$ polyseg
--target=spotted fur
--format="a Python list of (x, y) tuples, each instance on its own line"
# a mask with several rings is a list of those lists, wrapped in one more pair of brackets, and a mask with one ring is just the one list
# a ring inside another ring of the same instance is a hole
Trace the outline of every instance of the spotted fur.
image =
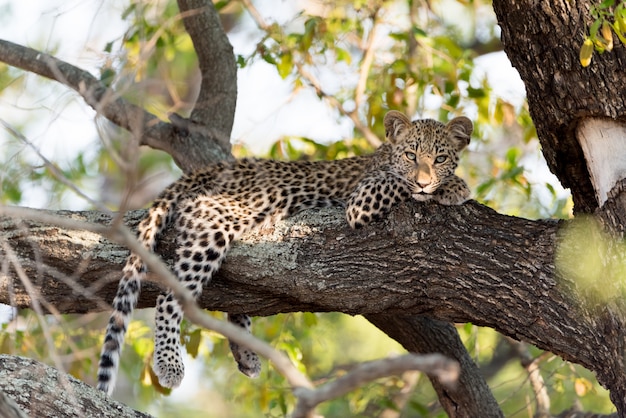
[[(446, 205), (462, 204), (469, 196), (469, 190), (464, 181), (454, 175), (459, 153), (469, 142), (473, 124), (465, 117), (455, 118), (446, 125), (433, 120), (419, 120), (412, 122), (403, 113), (392, 111), (384, 117), (388, 142), (371, 155), (332, 161), (298, 161), (290, 162), (256, 159), (246, 159), (215, 164), (175, 182), (159, 196), (138, 228), (139, 239), (148, 250), (153, 251), (159, 234), (172, 222), (177, 230), (175, 274), (197, 298), (219, 268), (232, 242), (248, 231), (263, 224), (287, 217), (308, 208), (335, 206), (345, 206), (348, 224), (354, 228), (362, 227), (386, 213), (394, 204), (412, 197), (418, 200), (432, 199)], [(112, 393), (125, 333), (147, 268), (136, 255), (131, 254), (126, 262), (107, 329), (99, 365), (98, 389)], [(184, 375), (180, 344), (180, 324), (184, 312), (170, 291), (158, 297), (156, 310), (154, 368), (162, 386), (178, 387)], [(261, 367), (257, 354), (232, 342), (231, 350), (240, 370), (248, 376), (258, 376)], [(250, 317), (241, 314), (228, 316), (230, 322), (250, 331)]]

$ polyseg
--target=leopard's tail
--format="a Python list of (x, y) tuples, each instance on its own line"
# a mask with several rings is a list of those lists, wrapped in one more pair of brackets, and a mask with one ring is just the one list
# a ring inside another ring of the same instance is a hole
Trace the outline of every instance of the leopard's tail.
[[(138, 256), (131, 252), (123, 269), (123, 276), (119, 283), (117, 292), (112, 305), (113, 309), (107, 328), (99, 362), (98, 379), (97, 388), (110, 395), (114, 389), (121, 351), (124, 342), (125, 334), (140, 292), (141, 281), (145, 278), (146, 266)], [(189, 182), (179, 180), (165, 189), (155, 201), (147, 215), (138, 226), (138, 238), (148, 251), (153, 251), (155, 247), (160, 234), (169, 224), (172, 220), (175, 206), (182, 196), (189, 188)]]

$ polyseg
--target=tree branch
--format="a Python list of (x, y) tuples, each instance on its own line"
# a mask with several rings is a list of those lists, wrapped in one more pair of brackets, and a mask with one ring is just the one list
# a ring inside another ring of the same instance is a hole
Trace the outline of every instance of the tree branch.
[(14, 356), (0, 355), (0, 392), (2, 392), (31, 417), (76, 416), (112, 418), (149, 418), (150, 415), (135, 411), (128, 407), (108, 397), (102, 392), (68, 375), (59, 372), (51, 367), (30, 359)]
[(489, 387), (462, 342), (456, 329), (452, 324), (421, 316), (386, 315), (382, 314), (370, 314), (365, 317), (389, 336), (400, 343), (407, 351), (422, 354), (439, 353), (460, 363), (460, 373), (458, 384), (453, 387), (443, 384), (436, 376), (428, 375), (442, 406), (451, 418), (471, 418), (478, 417), (489, 418), (504, 417), (502, 412)]
[(237, 67), (232, 48), (222, 27), (219, 16), (214, 7), (213, 2), (205, 0), (179, 0), (178, 4), (186, 30), (190, 36), (197, 54), (202, 78), (199, 94), (190, 118), (195, 123), (222, 134), (216, 137), (216, 142), (227, 155), (230, 151), (230, 135), (233, 125), (237, 95)]
[(159, 121), (157, 117), (152, 114), (120, 97), (119, 93), (109, 88), (88, 72), (48, 54), (4, 40), (0, 40), (0, 61), (23, 70), (28, 71), (58, 82), (76, 91), (85, 101), (92, 108), (115, 124), (143, 137), (142, 144), (168, 152), (172, 152), (166, 139), (171, 133), (172, 127), (167, 123)]
[(309, 417), (309, 412), (321, 403), (343, 395), (367, 383), (382, 377), (397, 375), (409, 370), (418, 370), (428, 374), (436, 376), (449, 387), (456, 383), (459, 373), (459, 367), (457, 363), (439, 354), (434, 354), (422, 356), (416, 356), (412, 354), (369, 362), (360, 364), (349, 373), (315, 389), (299, 388), (294, 392), (298, 398), (298, 402), (291, 418), (304, 418)]
[[(424, 315), (450, 322), (469, 322), (493, 328), (506, 335), (529, 342), (597, 372), (600, 382), (608, 375), (621, 341), (613, 340), (595, 326), (597, 318), (609, 315), (610, 311), (590, 311), (573, 278), (557, 276), (555, 269), (558, 223), (553, 221), (534, 221), (504, 216), (475, 203), (452, 207), (430, 204), (409, 203), (398, 208), (384, 221), (358, 231), (349, 230), (339, 210), (306, 212), (276, 226), (272, 232), (262, 231), (248, 235), (233, 248), (213, 284), (205, 290), (200, 302), (201, 306), (233, 313), (264, 315), (296, 311), (337, 311), (353, 314)], [(81, 312), (100, 309), (97, 302), (74, 292), (46, 271), (51, 267), (72, 278), (88, 293), (96, 293), (106, 301), (112, 300), (126, 251), (87, 231), (70, 231), (26, 219), (27, 233), (5, 218), (1, 221), (2, 235), (12, 245), (25, 271), (38, 280), (40, 296), (63, 312)], [(31, 299), (10, 269), (0, 288), (0, 301), (28, 308)], [(174, 253), (174, 230), (164, 236), (158, 250), (170, 264)], [(112, 219), (104, 214), (63, 212), (67, 216), (105, 225)], [(147, 282), (139, 302), (140, 307), (152, 306), (160, 288)], [(128, 213), (125, 222), (134, 227), (145, 212), (139, 211)], [(35, 265), (38, 258), (44, 267)]]
[[(213, 37), (200, 42), (204, 47), (208, 42), (216, 50), (207, 55), (206, 48), (200, 53), (203, 59), (213, 58), (213, 62), (209, 68), (200, 68), (204, 71), (220, 73), (214, 66), (232, 69), (221, 76), (205, 75), (202, 86), (206, 83), (212, 90), (217, 79), (232, 84), (216, 90), (211, 99), (204, 97), (210, 94), (206, 87), (201, 87), (201, 95), (192, 114), (192, 119), (188, 120), (174, 114), (170, 116), (171, 123), (161, 121), (152, 114), (122, 98), (120, 93), (109, 88), (88, 72), (45, 53), (4, 40), (0, 40), (0, 61), (12, 66), (31, 72), (61, 83), (74, 90), (84, 99), (86, 103), (113, 123), (131, 132), (140, 139), (140, 144), (169, 153), (184, 172), (190, 172), (205, 167), (207, 163), (232, 158), (230, 151), (230, 137), (236, 100), (236, 71), (232, 49), (224, 33), (219, 36), (219, 17), (212, 5), (208, 6), (206, 2), (202, 2), (203, 12), (193, 13), (187, 12), (183, 14), (183, 21), (197, 21), (192, 31), (196, 42), (205, 27), (201, 23), (208, 21), (215, 23), (217, 18), (217, 26), (207, 33)], [(211, 140), (216, 146), (207, 146), (207, 140)]]

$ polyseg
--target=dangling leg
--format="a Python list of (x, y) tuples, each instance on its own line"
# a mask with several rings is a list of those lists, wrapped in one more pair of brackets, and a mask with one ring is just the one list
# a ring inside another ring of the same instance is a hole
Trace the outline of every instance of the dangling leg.
[[(183, 310), (171, 291), (166, 294), (162, 294), (158, 297), (155, 316), (155, 343), (153, 361), (153, 367), (161, 385), (171, 388), (177, 387), (184, 376), (184, 367), (180, 337), (180, 326), (183, 316)], [(202, 292), (203, 282), (208, 282), (215, 270), (208, 264), (208, 268), (199, 264), (205, 260), (199, 252), (193, 254), (182, 246), (178, 244), (176, 255), (177, 260), (174, 269), (177, 277), (192, 293), (195, 300)], [(195, 264), (191, 264), (193, 260), (198, 260)]]
[[(249, 349), (229, 340), (229, 345), (234, 358), (238, 365), (239, 370), (248, 377), (255, 378), (260, 375), (261, 365), (258, 355)], [(245, 314), (228, 314), (228, 321), (242, 328), (249, 333), (251, 333), (251, 318)]]

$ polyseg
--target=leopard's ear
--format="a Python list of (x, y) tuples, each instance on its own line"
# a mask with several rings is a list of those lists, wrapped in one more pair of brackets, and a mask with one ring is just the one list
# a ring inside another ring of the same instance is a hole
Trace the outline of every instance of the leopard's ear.
[(386, 136), (389, 141), (393, 143), (397, 142), (398, 135), (406, 130), (411, 126), (411, 122), (409, 118), (404, 114), (398, 111), (392, 110), (385, 115), (384, 122)]
[(446, 126), (446, 128), (449, 132), (451, 141), (454, 143), (458, 151), (462, 150), (470, 143), (471, 135), (473, 131), (473, 124), (469, 118), (462, 116), (453, 118)]

